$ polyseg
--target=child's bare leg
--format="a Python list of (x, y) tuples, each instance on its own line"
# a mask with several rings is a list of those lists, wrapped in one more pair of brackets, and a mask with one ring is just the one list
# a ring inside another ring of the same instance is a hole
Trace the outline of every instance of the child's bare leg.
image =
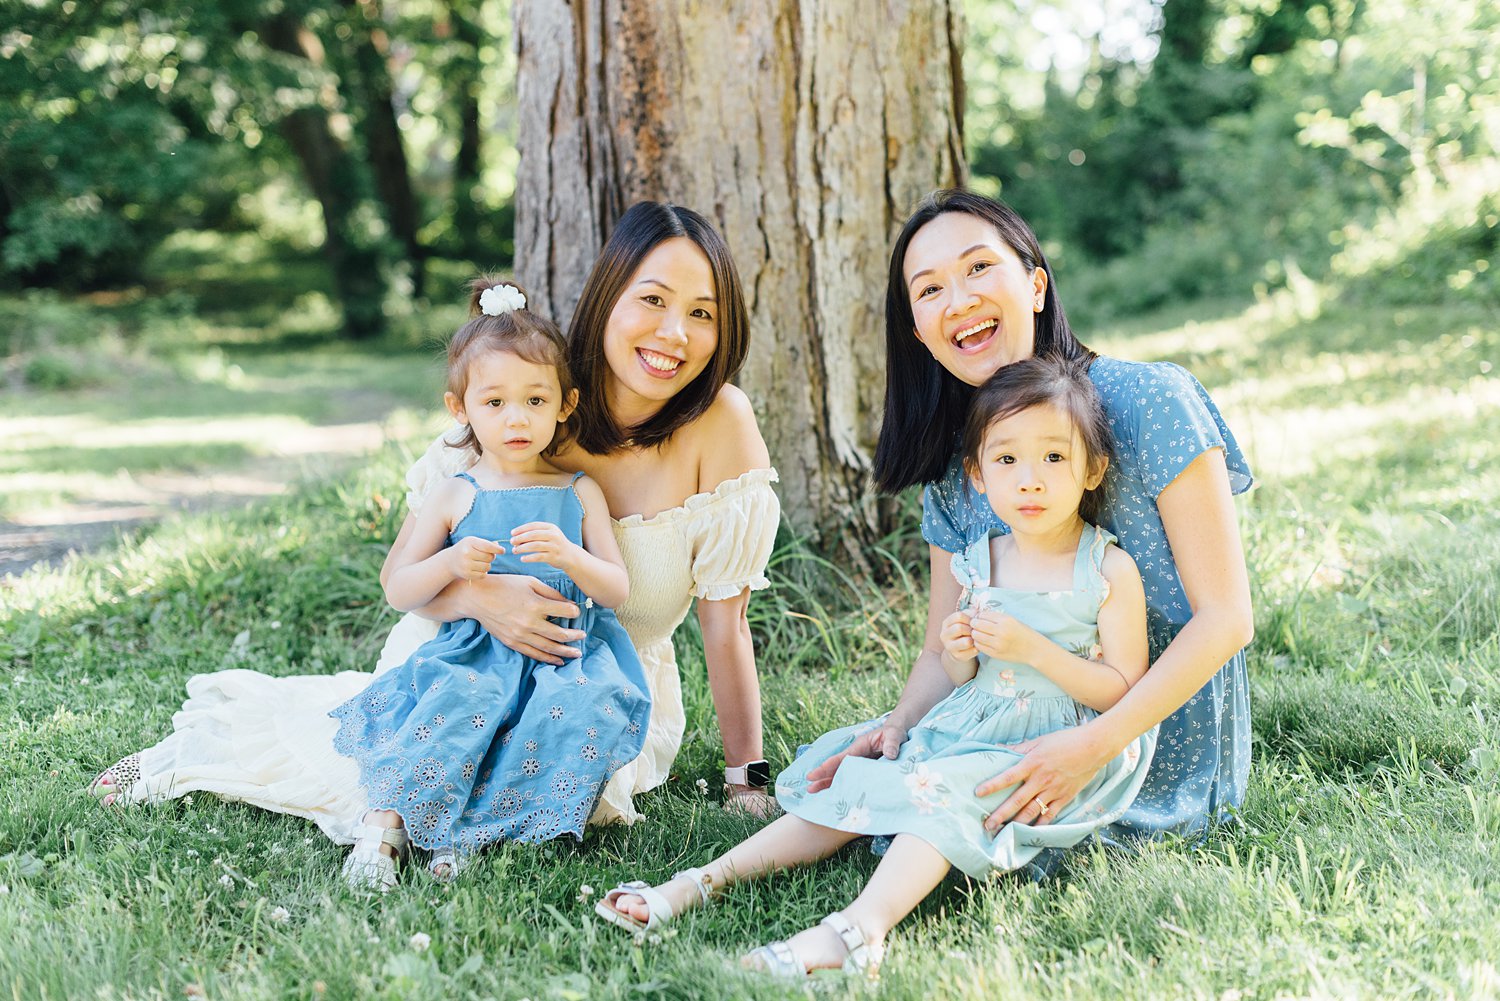
[[(783, 815), (722, 855), (701, 868), (711, 878), (710, 890), (716, 890), (742, 880), (754, 878), (770, 871), (806, 864), (826, 858), (859, 835), (824, 827), (791, 815)], [(688, 880), (682, 879), (661, 884), (654, 888), (671, 904), (674, 915), (701, 903), (701, 896)], [(644, 900), (635, 894), (623, 894), (613, 901), (614, 908), (642, 922), (648, 919), (649, 913)]]
[[(897, 835), (861, 893), (842, 913), (863, 932), (866, 942), (875, 947), (882, 942), (890, 930), (938, 886), (949, 871), (950, 864), (945, 857), (925, 841), (913, 835)], [(841, 966), (847, 954), (845, 946), (832, 928), (819, 924), (795, 935), (787, 942), (806, 970)]]

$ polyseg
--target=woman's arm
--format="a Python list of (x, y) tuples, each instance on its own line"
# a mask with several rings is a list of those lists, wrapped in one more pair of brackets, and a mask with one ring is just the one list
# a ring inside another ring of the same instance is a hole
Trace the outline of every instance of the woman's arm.
[(1027, 755), (1021, 762), (977, 787), (976, 794), (984, 796), (1020, 782), (1019, 786), (985, 822), (991, 830), (1015, 818), (1035, 824), (1040, 816), (1038, 797), (1049, 804), (1050, 813), (1071, 800), (1099, 769), (1131, 742), (1185, 704), (1254, 635), (1249, 583), (1223, 451), (1216, 447), (1198, 456), (1158, 497), (1158, 505), (1183, 587), (1194, 614), (1147, 672), (1113, 707), (1088, 723), (1016, 746)]
[[(726, 766), (735, 767), (764, 758), (760, 691), (753, 644), (747, 618), (751, 590), (747, 588), (723, 600), (697, 600), (696, 609), (703, 638), (707, 674), (723, 741)], [(709, 492), (751, 470), (769, 468), (770, 457), (748, 398), (739, 388), (725, 384), (712, 406), (698, 422), (698, 491)]]
[(975, 615), (972, 627), (975, 647), (992, 657), (1032, 665), (1075, 700), (1098, 711), (1109, 710), (1141, 677), (1149, 666), (1144, 587), (1133, 560), (1121, 550), (1111, 545), (1105, 552), (1102, 569), (1110, 590), (1098, 613), (1099, 659), (1081, 656), (1060, 646), (1047, 636), (1001, 612), (988, 610)]
[(598, 485), (587, 477), (580, 477), (573, 486), (584, 509), (581, 546), (571, 542), (555, 524), (534, 522), (516, 527), (511, 537), (514, 552), (521, 555), (521, 562), (545, 562), (567, 573), (585, 594), (598, 604), (612, 608), (624, 603), (629, 595), (629, 579), (609, 519), (607, 503)]
[(950, 571), (951, 554), (936, 546), (930, 546), (930, 592), (928, 621), (924, 644), (914, 663), (898, 703), (881, 726), (856, 738), (845, 753), (833, 756), (807, 773), (809, 792), (820, 791), (830, 785), (838, 766), (846, 756), (895, 758), (911, 727), (935, 705), (954, 690), (954, 685), (942, 666), (942, 628), (945, 620), (956, 608), (963, 589)]
[[(413, 609), (413, 613), (433, 621), (448, 622), (471, 617), (509, 648), (534, 659), (557, 666), (580, 655), (579, 648), (567, 645), (584, 639), (585, 633), (558, 625), (551, 618), (572, 619), (579, 615), (578, 607), (555, 590), (530, 577), (512, 574), (495, 574), (471, 581), (454, 581), (423, 606)], [(381, 581), (384, 586), (398, 563), (401, 553), (415, 531), (417, 516), (408, 514), (382, 568)]]

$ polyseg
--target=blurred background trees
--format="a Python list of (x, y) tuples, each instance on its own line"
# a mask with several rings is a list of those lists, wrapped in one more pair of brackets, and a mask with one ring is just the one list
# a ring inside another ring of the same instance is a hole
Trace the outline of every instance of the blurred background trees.
[[(1496, 298), (1491, 266), (1500, 216), (1500, 8), (1490, 0), (1322, 0), (966, 0), (964, 122), (971, 183), (1010, 200), (1036, 224), (1061, 273), (1071, 310), (1083, 321), (1203, 296), (1244, 296), (1308, 278), (1383, 296)], [(343, 337), (366, 338), (427, 289), (426, 268), (435, 257), (504, 267), (513, 257), (516, 85), (509, 0), (161, 0), (0, 0), (0, 285), (112, 289), (145, 281), (153, 249), (181, 231), (251, 232), (324, 255)]]

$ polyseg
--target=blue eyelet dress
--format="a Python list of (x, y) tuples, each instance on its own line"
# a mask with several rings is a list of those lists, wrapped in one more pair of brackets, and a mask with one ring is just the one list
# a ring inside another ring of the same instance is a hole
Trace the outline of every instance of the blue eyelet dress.
[(490, 572), (532, 575), (579, 606), (580, 617), (566, 623), (587, 633), (580, 657), (555, 667), (512, 651), (470, 618), (447, 623), (399, 667), (375, 678), (366, 690), (328, 713), (339, 722), (333, 749), (356, 761), (372, 808), (400, 813), (414, 842), (423, 848), (468, 854), (501, 839), (535, 842), (570, 834), (579, 839), (609, 777), (642, 751), (652, 705), (641, 662), (614, 611), (595, 604), (566, 573), (541, 563), (525, 563), (508, 548), (513, 527), (540, 520), (558, 525), (570, 541), (580, 543), (584, 512), (572, 483), (487, 491), (461, 471), (476, 491), (470, 511), (454, 526), (447, 544), (472, 535), (506, 543), (507, 551), (494, 559)]
[[(787, 812), (826, 827), (859, 834), (919, 836), (972, 878), (1021, 868), (1044, 849), (1072, 847), (1122, 816), (1143, 784), (1155, 742), (1154, 730), (1134, 740), (1045, 825), (1008, 824), (991, 836), (982, 822), (1016, 787), (977, 797), (973, 789), (1023, 758), (1006, 746), (1076, 725), (1095, 715), (1034, 667), (980, 655), (977, 676), (937, 704), (911, 730), (896, 759), (851, 757), (842, 761), (829, 788), (808, 793), (806, 773), (882, 722), (883, 718), (824, 734), (777, 778), (777, 800)], [(1101, 566), (1111, 535), (1086, 524), (1081, 533), (1070, 590), (1037, 592), (991, 586), (989, 533), (953, 557), (953, 572), (966, 589), (964, 606), (999, 608), (1081, 657), (1099, 656), (1098, 612), (1109, 591)]]
[[(1117, 453), (1105, 476), (1103, 504), (1096, 522), (1118, 539), (1118, 545), (1135, 560), (1145, 588), (1150, 658), (1154, 662), (1192, 616), (1157, 504), (1157, 498), (1197, 457), (1212, 449), (1223, 450), (1232, 494), (1247, 492), (1253, 482), (1251, 471), (1230, 428), (1201, 384), (1182, 367), (1166, 362), (1145, 363), (1098, 357), (1089, 370), (1108, 418)], [(1196, 836), (1214, 822), (1226, 819), (1243, 801), (1249, 776), (1251, 729), (1248, 677), (1243, 649), (1223, 665), (1196, 694), (1159, 724), (1156, 751), (1146, 783), (1132, 807), (1103, 833), (1110, 842), (1122, 843), (1169, 834)], [(1010, 531), (971, 486), (956, 453), (943, 477), (924, 490), (922, 534), (928, 543), (950, 552), (960, 552), (979, 536)]]

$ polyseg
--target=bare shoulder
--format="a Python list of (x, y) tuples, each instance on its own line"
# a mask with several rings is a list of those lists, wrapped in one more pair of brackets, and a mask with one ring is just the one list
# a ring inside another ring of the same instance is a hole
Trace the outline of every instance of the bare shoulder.
[(1143, 593), (1143, 586), (1137, 566), (1133, 558), (1116, 544), (1112, 543), (1105, 548), (1102, 563), (1102, 573), (1112, 588), (1124, 587)]
[(607, 502), (602, 489), (597, 482), (586, 474), (577, 478), (572, 485), (577, 494), (586, 514), (607, 511)]
[(750, 470), (770, 467), (770, 457), (749, 398), (742, 390), (727, 383), (721, 389), (707, 411), (693, 425), (694, 441), (699, 458), (699, 485), (701, 490), (711, 490), (724, 481), (735, 478)]
[(451, 524), (470, 507), (476, 492), (476, 486), (469, 481), (457, 476), (447, 476), (434, 487), (422, 509), (422, 514), (430, 513), (434, 517), (443, 519)]

